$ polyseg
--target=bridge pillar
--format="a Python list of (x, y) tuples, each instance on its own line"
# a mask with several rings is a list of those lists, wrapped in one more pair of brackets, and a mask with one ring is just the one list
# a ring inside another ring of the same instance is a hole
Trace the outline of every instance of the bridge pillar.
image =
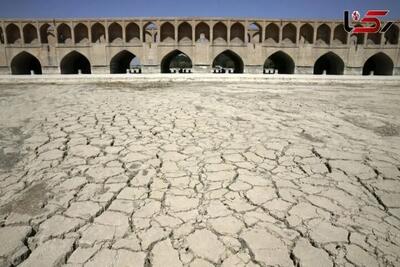
[(212, 67), (210, 65), (198, 64), (197, 65), (193, 65), (193, 71), (191, 72), (196, 73), (211, 73), (212, 71)]
[(161, 66), (159, 65), (143, 65), (142, 68), (142, 73), (146, 74), (149, 73), (161, 73)]
[(244, 73), (253, 74), (262, 74), (263, 72), (263, 65), (245, 65), (244, 68)]

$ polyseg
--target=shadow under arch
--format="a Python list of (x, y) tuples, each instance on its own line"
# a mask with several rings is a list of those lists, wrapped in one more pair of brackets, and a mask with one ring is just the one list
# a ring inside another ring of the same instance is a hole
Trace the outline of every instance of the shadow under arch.
[(183, 69), (191, 69), (192, 67), (192, 61), (189, 56), (186, 55), (186, 54), (179, 50), (173, 50), (165, 56), (164, 57), (161, 62), (161, 73), (171, 73), (171, 68), (174, 69), (180, 69), (177, 71), (181, 72), (186, 71)]
[(137, 56), (130, 52), (126, 50), (123, 50), (118, 53), (111, 59), (110, 64), (110, 73), (113, 74), (118, 74), (127, 73), (127, 69), (131, 69), (132, 64), (131, 64), (134, 59), (138, 59)]
[(60, 64), (61, 74), (78, 74), (80, 69), (82, 74), (91, 74), (91, 65), (89, 61), (85, 56), (80, 53), (76, 51), (72, 51), (63, 57)]
[(42, 74), (42, 70), (40, 62), (36, 57), (31, 54), (27, 52), (23, 51), (14, 57), (11, 62), (11, 73), (14, 75), (24, 75), (31, 74), (31, 70), (35, 74)]
[(384, 53), (380, 52), (376, 54), (367, 59), (368, 60), (364, 63), (362, 75), (370, 75), (372, 71), (374, 75), (393, 75), (393, 69), (394, 65), (392, 59)]
[(277, 51), (271, 55), (267, 58), (264, 64), (264, 72), (265, 74), (265, 69), (273, 69), (278, 71), (278, 74), (293, 74), (295, 69), (295, 64), (293, 60), (289, 55), (282, 51)]
[(214, 68), (222, 68), (222, 69), (224, 73), (226, 69), (233, 69), (233, 73), (243, 73), (244, 67), (243, 61), (239, 55), (234, 52), (230, 50), (226, 50), (221, 53), (217, 55), (213, 61), (212, 66)]
[(328, 52), (323, 55), (319, 57), (316, 61), (314, 65), (314, 69), (313, 73), (316, 74), (324, 74), (324, 72), (329, 75), (342, 75), (344, 72), (344, 63), (342, 59), (339, 56), (332, 52)]

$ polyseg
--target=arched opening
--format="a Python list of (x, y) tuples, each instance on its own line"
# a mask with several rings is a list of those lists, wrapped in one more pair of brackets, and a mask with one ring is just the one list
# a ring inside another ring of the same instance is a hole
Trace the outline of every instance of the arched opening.
[(192, 66), (192, 62), (190, 58), (184, 53), (178, 50), (174, 50), (168, 54), (162, 59), (161, 64), (161, 73), (190, 73), (191, 71)]
[(279, 41), (279, 28), (276, 24), (272, 23), (266, 27), (265, 38), (265, 40), (270, 43), (278, 43)]
[(31, 24), (27, 24), (23, 27), (23, 31), (24, 41), (27, 45), (28, 44), (38, 43), (38, 38), (37, 31), (36, 27), (35, 27)]
[(308, 44), (312, 44), (313, 42), (314, 31), (312, 26), (310, 24), (306, 23), (307, 24), (302, 25), (300, 29), (300, 40), (304, 42), (302, 43)]
[(122, 42), (123, 40), (123, 36), (122, 29), (121, 25), (115, 22), (114, 22), (109, 26), (108, 30), (109, 38), (109, 43), (115, 43)]
[(210, 28), (207, 23), (202, 22), (198, 24), (197, 23), (195, 30), (195, 38), (196, 42), (209, 42), (210, 40)]
[(214, 72), (223, 73), (227, 72), (238, 73), (243, 73), (244, 65), (242, 60), (239, 55), (230, 50), (226, 50), (218, 55), (214, 60), (212, 66), (214, 70)]
[(61, 74), (80, 74), (78, 73), (86, 74), (90, 74), (91, 72), (91, 66), (89, 61), (85, 56), (78, 52), (74, 51), (73, 51), (68, 54), (62, 59), (60, 64)]
[(9, 24), (6, 28), (6, 35), (8, 44), (16, 44), (21, 42), (21, 36), (19, 28), (14, 24)]
[(143, 27), (143, 39), (145, 43), (148, 43), (157, 42), (157, 28), (156, 24), (152, 22), (147, 22)]
[(329, 26), (325, 24), (321, 24), (317, 29), (317, 43), (320, 44), (324, 45), (328, 45), (330, 44), (330, 40), (331, 30)]
[(105, 43), (105, 28), (102, 24), (98, 23), (96, 23), (92, 25), (91, 30), (92, 39), (92, 43)]
[(213, 30), (213, 42), (218, 43), (226, 43), (227, 41), (227, 29), (226, 25), (221, 22), (218, 22), (218, 23), (214, 25)]
[(74, 29), (75, 41), (75, 43), (87, 43), (89, 40), (88, 34), (88, 30), (87, 26), (81, 23), (80, 23), (76, 25)]
[(332, 52), (329, 52), (325, 54), (318, 58), (314, 65), (314, 74), (319, 74), (338, 75), (342, 75), (344, 71), (344, 63), (342, 59), (339, 56)]
[(385, 54), (381, 52), (378, 53), (370, 57), (365, 63), (363, 67), (363, 71), (362, 74), (365, 75), (392, 75), (393, 73), (393, 69), (394, 65), (392, 59), (388, 56)]
[(231, 26), (230, 31), (231, 31), (230, 38), (231, 43), (241, 44), (244, 43), (245, 39), (245, 29), (243, 25), (241, 23), (237, 22)]
[(129, 51), (123, 50), (117, 54), (111, 59), (110, 64), (110, 72), (111, 74), (115, 74), (120, 73), (120, 74), (129, 72), (127, 71), (133, 69), (141, 70), (140, 66), (140, 62), (138, 58), (133, 54)]
[(174, 26), (170, 23), (169, 22), (165, 22), (165, 23), (161, 25), (160, 30), (161, 28), (161, 42), (174, 42), (175, 38), (175, 30)]
[(133, 23), (129, 23), (126, 27), (126, 42), (140, 42), (140, 31), (139, 26), (135, 23), (131, 22)]
[(21, 52), (12, 59), (11, 64), (11, 71), (13, 75), (19, 75), (38, 74), (42, 74), (41, 64), (40, 63), (38, 59), (29, 53), (25, 52)]
[(57, 29), (57, 35), (58, 43), (62, 43), (60, 44), (66, 43), (70, 43), (72, 42), (72, 38), (71, 31), (70, 27), (64, 23), (63, 23), (59, 25)]
[(333, 41), (337, 44), (346, 44), (347, 42), (347, 37), (348, 33), (345, 30), (343, 24), (339, 24), (341, 25), (337, 25), (334, 30), (334, 34)]
[(289, 23), (284, 26), (282, 30), (282, 41), (285, 43), (296, 43), (296, 27), (291, 23)]
[(264, 73), (269, 73), (288, 74), (293, 74), (295, 69), (295, 65), (293, 59), (287, 54), (282, 51), (278, 51), (273, 54), (267, 58), (264, 64)]
[(0, 29), (0, 43), (3, 44), (4, 44), (4, 39), (3, 30), (1, 26)]
[(184, 22), (180, 24), (178, 28), (178, 42), (183, 43), (191, 43), (192, 41), (192, 28), (190, 24), (186, 22)]
[(367, 44), (374, 45), (379, 45), (381, 40), (381, 33), (368, 33), (367, 36)]
[(397, 25), (393, 24), (385, 33), (384, 37), (385, 39), (385, 44), (398, 44), (399, 36), (399, 27)]
[(56, 40), (53, 27), (46, 23), (47, 24), (43, 24), (40, 28), (40, 35), (41, 43), (46, 44), (53, 44), (57, 41)]
[(262, 29), (260, 25), (256, 23), (250, 23), (252, 24), (248, 25), (248, 33), (249, 37), (248, 42), (255, 44), (256, 43), (260, 43), (261, 41), (261, 29)]
[(355, 45), (360, 45), (364, 44), (365, 35), (363, 34), (351, 34), (351, 35), (350, 39), (352, 44)]

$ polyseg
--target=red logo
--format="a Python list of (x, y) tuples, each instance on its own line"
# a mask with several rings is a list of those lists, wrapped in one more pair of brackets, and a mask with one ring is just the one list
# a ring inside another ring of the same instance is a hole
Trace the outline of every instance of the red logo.
[[(374, 33), (381, 32), (383, 33), (387, 31), (394, 22), (388, 22), (381, 28), (381, 21), (377, 18), (386, 16), (389, 12), (389, 10), (368, 10), (362, 19), (358, 11), (353, 11), (351, 14), (352, 20), (352, 24), (349, 20), (349, 11), (344, 11), (344, 27), (347, 32), (354, 33)], [(353, 22), (356, 22), (357, 24), (353, 26)]]

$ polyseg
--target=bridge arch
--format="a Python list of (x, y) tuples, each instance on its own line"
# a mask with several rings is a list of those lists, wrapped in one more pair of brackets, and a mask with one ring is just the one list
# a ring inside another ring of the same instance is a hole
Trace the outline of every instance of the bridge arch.
[(370, 75), (372, 71), (374, 75), (392, 75), (393, 73), (393, 68), (394, 66), (393, 61), (389, 56), (382, 52), (379, 52), (368, 58), (364, 64), (363, 67), (362, 75)]
[(91, 28), (92, 42), (93, 43), (105, 43), (105, 28), (102, 24), (97, 22), (98, 23), (93, 24)]
[(204, 22), (201, 22), (197, 24), (195, 28), (195, 38), (196, 42), (209, 42), (210, 40), (210, 29), (209, 25)]
[(4, 44), (4, 35), (2, 27), (0, 27), (0, 43), (3, 44)]
[(189, 23), (185, 22), (182, 22), (178, 27), (178, 42), (183, 43), (191, 43), (193, 38), (192, 33), (192, 27)]
[(82, 74), (90, 74), (91, 72), (91, 65), (88, 59), (82, 54), (76, 51), (73, 51), (64, 56), (60, 63), (60, 66), (61, 74), (78, 74), (80, 69)]
[(380, 44), (381, 40), (381, 33), (368, 33), (367, 36), (367, 44), (378, 45)]
[(119, 23), (115, 22), (112, 22), (108, 28), (109, 42), (109, 43), (113, 43), (122, 42), (123, 40), (123, 35), (122, 31), (123, 31), (122, 27)]
[(10, 44), (16, 44), (21, 42), (21, 35), (20, 30), (18, 26), (12, 23), (8, 25), (7, 24), (6, 31), (7, 43)]
[(317, 59), (314, 65), (314, 74), (323, 74), (325, 70), (327, 75), (342, 75), (344, 72), (344, 63), (342, 59), (336, 54), (332, 52), (328, 52), (321, 56)]
[(261, 34), (262, 28), (258, 23), (254, 22), (248, 25), (248, 42), (251, 43), (260, 43), (262, 42), (261, 37), (262, 39)]
[(279, 43), (279, 28), (275, 23), (271, 23), (266, 27), (265, 32), (265, 39), (268, 43), (269, 42)]
[(63, 23), (57, 27), (57, 37), (58, 43), (65, 44), (63, 43), (68, 43), (72, 42), (72, 36), (70, 27), (67, 24)]
[(296, 43), (296, 27), (291, 23), (289, 23), (285, 25), (282, 30), (282, 40), (283, 42), (292, 43)]
[(38, 36), (36, 27), (29, 23), (23, 27), (23, 31), (24, 43), (27, 44), (38, 43)]
[(170, 22), (166, 22), (162, 24), (160, 28), (161, 32), (160, 34), (161, 42), (173, 42), (175, 39), (175, 28)]
[(111, 74), (115, 74), (119, 73), (120, 74), (127, 73), (127, 69), (130, 69), (133, 64), (132, 65), (134, 59), (136, 59), (135, 65), (137, 61), (140, 65), (140, 62), (136, 55), (126, 50), (122, 50), (112, 57), (111, 61), (110, 62), (110, 72)]
[(89, 37), (88, 30), (87, 26), (82, 23), (78, 23), (74, 28), (75, 42), (76, 44), (81, 43), (86, 43), (89, 41)]
[(157, 33), (158, 29), (157, 25), (153, 22), (149, 21), (151, 22), (147, 22), (143, 27), (143, 42), (148, 43), (157, 42)]
[(321, 44), (325, 45), (329, 45), (330, 43), (331, 30), (329, 26), (326, 24), (321, 24), (317, 29), (317, 34), (316, 38), (318, 43)]
[(243, 73), (244, 68), (244, 64), (242, 58), (237, 54), (231, 50), (226, 50), (221, 53), (217, 55), (213, 61), (212, 66), (214, 68), (219, 67), (225, 68), (223, 69), (232, 68), (234, 73)]
[(227, 28), (225, 24), (221, 22), (219, 22), (215, 24), (213, 28), (213, 42), (218, 43), (226, 43), (227, 41)]
[(232, 43), (236, 43), (240, 44), (245, 42), (245, 29), (242, 23), (237, 22), (233, 24), (232, 25), (230, 29), (231, 34), (230, 35), (230, 40)]
[(31, 70), (35, 74), (42, 74), (42, 70), (40, 61), (34, 56), (31, 54), (27, 52), (23, 51), (15, 56), (11, 61), (11, 73), (14, 75), (26, 75), (31, 74)]
[(347, 44), (347, 36), (349, 34), (345, 31), (344, 26), (343, 24), (338, 24), (334, 29), (334, 33), (333, 40), (335, 43), (342, 44)]
[(278, 71), (278, 74), (293, 74), (295, 70), (295, 64), (291, 56), (282, 51), (277, 51), (271, 55), (267, 58), (264, 64), (264, 69), (273, 69)]
[(56, 38), (54, 34), (54, 29), (50, 24), (46, 23), (40, 27), (40, 40), (42, 44), (55, 44), (56, 42)]
[(127, 25), (125, 31), (126, 29), (126, 42), (139, 42), (140, 40), (140, 29), (138, 25), (136, 23), (132, 22)]
[(171, 68), (174, 68), (179, 69), (180, 73), (183, 69), (191, 69), (192, 67), (192, 61), (188, 55), (183, 52), (179, 50), (174, 50), (169, 53), (163, 57), (160, 64), (161, 68), (161, 73), (171, 73)]
[(300, 38), (302, 38), (306, 44), (311, 44), (313, 43), (314, 31), (313, 27), (308, 23), (304, 24), (303, 24), (300, 29)]
[(393, 44), (398, 44), (399, 38), (399, 28), (397, 25), (393, 24), (385, 33), (384, 38), (385, 36), (385, 44), (390, 44), (395, 45)]

